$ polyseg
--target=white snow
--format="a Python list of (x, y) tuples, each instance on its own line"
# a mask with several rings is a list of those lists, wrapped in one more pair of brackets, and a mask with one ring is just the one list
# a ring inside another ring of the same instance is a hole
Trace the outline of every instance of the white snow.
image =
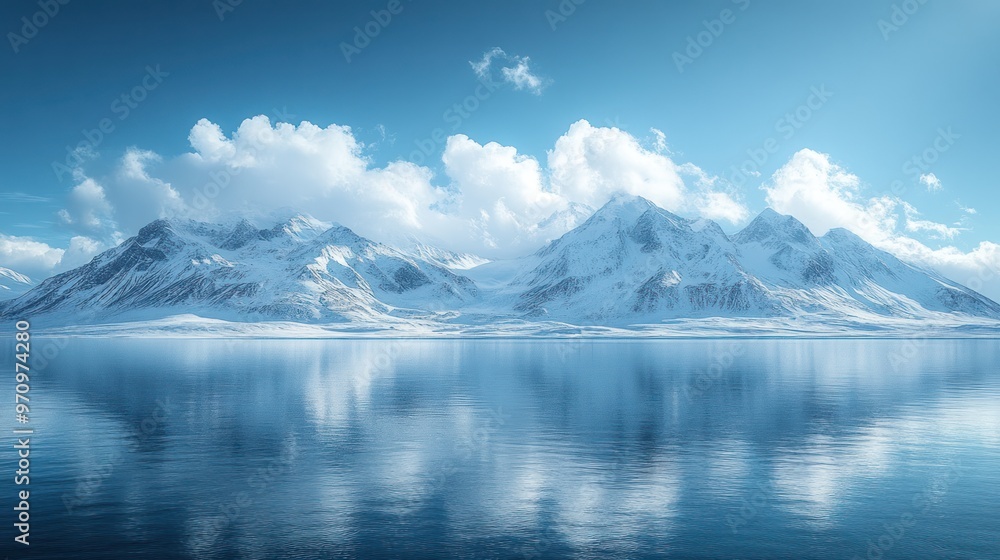
[(837, 317), (809, 316), (794, 318), (713, 318), (669, 320), (659, 324), (634, 324), (617, 327), (587, 326), (551, 321), (502, 320), (485, 324), (456, 324), (422, 320), (399, 320), (370, 323), (312, 324), (284, 321), (256, 322), (230, 321), (206, 318), (190, 314), (180, 314), (163, 318), (130, 322), (52, 327), (43, 325), (34, 327), (39, 335), (53, 337), (188, 338), (279, 338), (302, 339), (367, 338), (377, 339), (396, 338), (652, 338), (825, 338), (996, 338), (1000, 331), (996, 321), (970, 317), (943, 316), (918, 321), (906, 319), (880, 319), (876, 322), (846, 322)]

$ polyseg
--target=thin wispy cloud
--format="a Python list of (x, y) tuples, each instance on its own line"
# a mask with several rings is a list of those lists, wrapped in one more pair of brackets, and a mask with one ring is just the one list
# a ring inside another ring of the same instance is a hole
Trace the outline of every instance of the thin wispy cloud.
[(656, 152), (659, 153), (669, 155), (673, 155), (667, 142), (665, 133), (656, 128), (651, 128), (650, 131), (653, 135), (653, 145)]
[(21, 192), (2, 192), (0, 195), (0, 201), (16, 202), (21, 203), (43, 203), (50, 202), (53, 200), (48, 197), (33, 195)]
[(517, 90), (525, 90), (539, 96), (545, 88), (550, 84), (551, 80), (540, 76), (531, 69), (529, 57), (508, 54), (501, 47), (495, 47), (484, 53), (481, 59), (477, 61), (469, 61), (470, 65), (477, 76), (481, 79), (492, 80), (497, 73), (501, 80), (512, 85)]
[(947, 225), (927, 220), (918, 219), (915, 217), (907, 217), (905, 224), (906, 231), (914, 233), (923, 232), (929, 234), (930, 239), (952, 239), (964, 230), (961, 228), (951, 227)]

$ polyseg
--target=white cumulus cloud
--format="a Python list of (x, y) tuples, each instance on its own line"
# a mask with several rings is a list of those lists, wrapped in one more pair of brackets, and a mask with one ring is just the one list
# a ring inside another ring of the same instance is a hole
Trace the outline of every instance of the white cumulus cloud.
[(51, 270), (60, 262), (65, 250), (51, 247), (47, 244), (30, 238), (0, 234), (0, 265), (31, 276), (32, 271)]
[(711, 190), (714, 180), (693, 164), (677, 164), (671, 158), (655, 149), (647, 149), (633, 136), (617, 128), (595, 127), (584, 119), (572, 125), (567, 133), (560, 137), (547, 156), (553, 190), (569, 200), (598, 207), (616, 193), (625, 193), (644, 197), (669, 211), (693, 213), (705, 217), (736, 222), (742, 221), (748, 213), (745, 207), (726, 192)]
[(349, 126), (273, 123), (263, 115), (245, 120), (229, 135), (206, 118), (194, 124), (188, 137), (193, 151), (170, 159), (136, 148), (127, 150), (109, 175), (91, 178), (81, 168), (73, 171), (78, 180), (61, 212), (63, 222), (91, 244), (78, 243), (72, 254), (91, 254), (94, 248), (111, 247), (158, 217), (181, 216), (210, 220), (237, 214), (259, 216), (280, 208), (309, 212), (322, 219), (340, 222), (368, 237), (391, 242), (410, 235), (447, 248), (500, 258), (524, 255), (572, 228), (617, 192), (644, 196), (672, 211), (737, 223), (745, 219), (748, 211), (734, 196), (715, 187), (716, 180), (691, 163), (676, 164), (665, 151), (665, 134), (657, 134), (649, 147), (621, 129), (596, 127), (585, 121), (574, 123), (541, 160), (495, 142), (480, 143), (460, 133), (447, 139), (442, 157), (443, 177), (426, 167), (399, 159), (381, 167), (373, 165)]
[(103, 187), (92, 179), (86, 178), (73, 188), (68, 198), (69, 208), (61, 210), (59, 214), (65, 223), (80, 229), (88, 231), (98, 231), (105, 227), (106, 221), (111, 218), (112, 208), (106, 197)]
[(107, 244), (112, 244), (121, 238), (121, 230), (133, 232), (151, 221), (164, 216), (185, 214), (186, 210), (178, 192), (169, 184), (148, 174), (147, 166), (159, 162), (161, 158), (153, 152), (129, 148), (121, 158), (112, 175), (100, 180), (87, 176), (81, 168), (73, 171), (81, 180), (71, 191), (67, 201), (67, 206), (58, 212), (62, 221), (74, 231), (100, 239)]
[(61, 272), (84, 264), (105, 247), (95, 240), (84, 236), (74, 236), (66, 249), (58, 248), (32, 238), (0, 234), (0, 266), (28, 275), (33, 281), (39, 281), (57, 272)]
[(277, 123), (259, 115), (246, 120), (230, 135), (205, 118), (195, 123), (188, 137), (193, 151), (169, 160), (139, 149), (129, 149), (110, 176), (87, 181), (99, 186), (110, 208), (94, 204), (67, 209), (67, 220), (76, 223), (93, 214), (104, 218), (103, 239), (131, 235), (144, 224), (161, 216), (180, 215), (209, 220), (232, 214), (255, 215), (282, 208), (308, 212), (324, 220), (337, 221), (372, 239), (391, 241), (411, 235), (445, 247), (495, 258), (521, 256), (577, 225), (588, 209), (601, 206), (614, 194), (623, 192), (644, 196), (670, 210), (696, 216), (738, 222), (746, 218), (747, 210), (732, 194), (715, 189), (715, 180), (693, 164), (677, 164), (655, 146), (647, 148), (638, 139), (619, 129), (595, 127), (586, 121), (575, 122), (555, 143), (544, 161), (495, 142), (482, 143), (460, 134), (447, 139), (442, 157), (443, 176), (436, 176), (432, 169), (399, 159), (381, 167), (372, 165), (364, 146), (347, 126)]

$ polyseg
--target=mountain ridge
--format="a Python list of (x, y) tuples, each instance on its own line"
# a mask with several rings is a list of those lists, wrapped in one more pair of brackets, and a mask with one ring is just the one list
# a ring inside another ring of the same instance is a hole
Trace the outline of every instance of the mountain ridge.
[(439, 324), (487, 326), (505, 321), (554, 321), (566, 324), (618, 327), (688, 319), (797, 319), (806, 315), (865, 325), (887, 318), (909, 320), (977, 318), (990, 321), (1000, 319), (1000, 305), (968, 288), (903, 261), (868, 244), (847, 230), (832, 230), (819, 238), (797, 219), (766, 209), (739, 232), (729, 236), (712, 220), (682, 218), (640, 197), (617, 195), (575, 228), (521, 259), (492, 262), (419, 244), (400, 249), (364, 238), (348, 228), (298, 213), (263, 228), (244, 218), (224, 224), (158, 219), (118, 246), (103, 253), (83, 266), (48, 279), (22, 296), (0, 305), (0, 316), (33, 316), (98, 323), (157, 320), (176, 315), (191, 315), (236, 322), (287, 321), (316, 324), (402, 325), (413, 320)]

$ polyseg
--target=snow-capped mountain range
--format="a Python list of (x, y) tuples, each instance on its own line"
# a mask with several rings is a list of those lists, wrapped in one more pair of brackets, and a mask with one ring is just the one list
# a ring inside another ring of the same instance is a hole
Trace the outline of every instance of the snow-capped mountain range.
[[(508, 270), (509, 281), (498, 283), (497, 299), (501, 306), (532, 316), (586, 324), (650, 323), (667, 318), (714, 317), (799, 317), (813, 313), (852, 319), (876, 315), (913, 318), (948, 313), (994, 318), (1000, 317), (1000, 307), (988, 298), (927, 270), (920, 269), (879, 250), (844, 229), (835, 229), (818, 239), (797, 219), (766, 209), (743, 230), (730, 237), (712, 220), (686, 220), (637, 197), (616, 197), (583, 224)], [(469, 271), (473, 278), (486, 277), (491, 268), (501, 271), (502, 263), (493, 263)]]
[(55, 324), (103, 323), (158, 320), (181, 315), (243, 323), (280, 322), (394, 328), (412, 325), (476, 326), (480, 330), (512, 322), (626, 327), (689, 319), (734, 319), (800, 320), (805, 316), (862, 327), (885, 321), (993, 322), (1000, 320), (1000, 304), (930, 271), (903, 262), (840, 228), (817, 238), (798, 220), (767, 210), (732, 237), (711, 220), (690, 220), (672, 214), (639, 197), (617, 196), (582, 224), (526, 258), (492, 262), (415, 243), (399, 249), (360, 237), (347, 228), (298, 215), (264, 229), (246, 220), (223, 224), (161, 219), (146, 226), (134, 237), (79, 268), (48, 279), (16, 300), (0, 303), (0, 315), (41, 318)]
[(142, 228), (135, 237), (100, 255), (86, 265), (43, 281), (37, 288), (5, 306), (4, 313), (22, 316), (65, 315), (69, 320), (146, 319), (181, 313), (240, 321), (287, 320), (301, 322), (373, 322), (382, 318), (423, 314), (431, 301), (447, 307), (459, 307), (477, 298), (478, 292), (472, 281), (424, 259), (360, 237), (345, 227), (328, 225), (301, 214), (265, 230), (243, 220), (226, 226), (192, 221), (157, 220)]

